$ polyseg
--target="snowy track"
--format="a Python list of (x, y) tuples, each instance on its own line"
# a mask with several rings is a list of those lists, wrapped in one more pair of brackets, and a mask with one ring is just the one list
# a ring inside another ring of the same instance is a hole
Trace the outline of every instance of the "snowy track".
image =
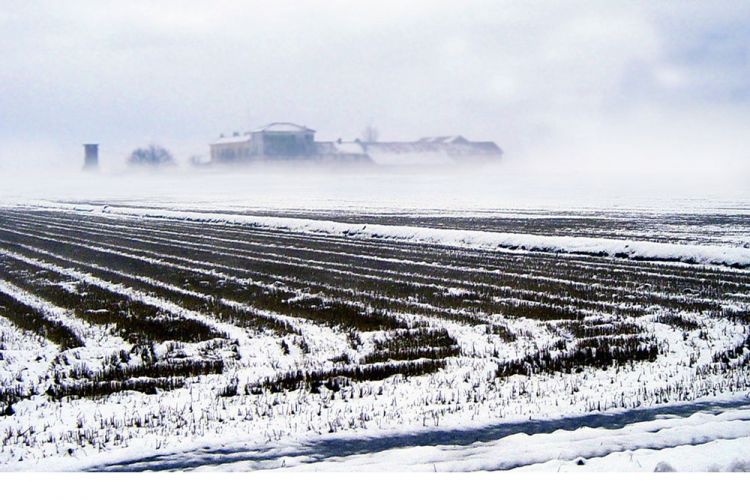
[[(553, 420), (511, 423), (473, 429), (440, 430), (375, 437), (330, 438), (298, 443), (278, 443), (271, 446), (245, 446), (240, 445), (206, 446), (195, 450), (102, 464), (86, 469), (96, 471), (187, 470), (252, 470), (290, 468), (294, 470), (433, 471), (459, 471), (529, 469), (554, 470), (610, 469), (643, 471), (664, 470), (750, 470), (750, 399), (742, 398), (728, 401), (706, 402), (627, 411), (611, 414), (597, 414)], [(722, 454), (709, 454), (712, 449), (722, 449)]]

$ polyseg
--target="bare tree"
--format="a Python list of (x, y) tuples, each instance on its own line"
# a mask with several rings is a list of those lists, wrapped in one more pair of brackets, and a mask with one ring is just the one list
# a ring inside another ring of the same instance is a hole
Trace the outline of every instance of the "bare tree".
[(155, 144), (152, 144), (144, 148), (138, 148), (132, 152), (128, 160), (128, 164), (132, 165), (149, 166), (156, 166), (171, 165), (175, 164), (174, 158), (166, 148)]
[(372, 124), (368, 124), (362, 132), (360, 138), (362, 142), (377, 142), (379, 137), (379, 133), (378, 129), (373, 126)]

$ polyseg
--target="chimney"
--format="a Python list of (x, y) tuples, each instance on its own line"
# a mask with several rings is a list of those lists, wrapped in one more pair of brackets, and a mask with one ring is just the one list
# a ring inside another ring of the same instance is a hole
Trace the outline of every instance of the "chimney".
[(99, 165), (98, 150), (99, 144), (84, 144), (84, 150), (85, 154), (84, 167), (85, 170), (90, 170), (97, 169)]

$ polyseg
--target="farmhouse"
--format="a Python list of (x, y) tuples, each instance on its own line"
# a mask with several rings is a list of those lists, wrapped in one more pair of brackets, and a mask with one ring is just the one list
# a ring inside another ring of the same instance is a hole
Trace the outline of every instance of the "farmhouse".
[(296, 124), (283, 122), (275, 122), (250, 132), (241, 135), (236, 132), (230, 137), (222, 137), (211, 145), (211, 161), (219, 163), (244, 162), (255, 160), (282, 159), (305, 159), (315, 156), (314, 130)]
[(261, 161), (305, 161), (385, 164), (390, 165), (447, 164), (468, 161), (496, 160), (502, 157), (503, 151), (492, 141), (481, 142), (470, 141), (460, 135), (452, 136), (427, 137), (411, 142), (366, 142), (358, 140), (352, 141), (315, 141), (315, 130), (289, 122), (274, 122), (255, 130), (241, 134), (236, 132), (230, 136), (222, 136), (210, 146), (212, 164), (247, 163)]

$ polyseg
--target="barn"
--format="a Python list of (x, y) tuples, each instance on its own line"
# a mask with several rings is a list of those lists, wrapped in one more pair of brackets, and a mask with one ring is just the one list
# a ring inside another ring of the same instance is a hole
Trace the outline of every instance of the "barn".
[(210, 145), (212, 163), (246, 162), (256, 160), (285, 160), (306, 159), (314, 156), (316, 152), (314, 138), (315, 131), (304, 126), (288, 122), (275, 122), (252, 131), (241, 134), (237, 132), (228, 137), (223, 136)]
[(230, 136), (222, 136), (210, 146), (212, 164), (245, 163), (259, 161), (306, 161), (358, 163), (369, 163), (394, 165), (447, 164), (471, 161), (492, 161), (502, 157), (503, 152), (493, 141), (470, 141), (461, 135), (430, 137), (425, 137), (416, 141), (393, 142), (333, 141), (315, 141), (315, 131), (305, 126), (287, 122), (275, 122), (243, 134), (236, 132)]

